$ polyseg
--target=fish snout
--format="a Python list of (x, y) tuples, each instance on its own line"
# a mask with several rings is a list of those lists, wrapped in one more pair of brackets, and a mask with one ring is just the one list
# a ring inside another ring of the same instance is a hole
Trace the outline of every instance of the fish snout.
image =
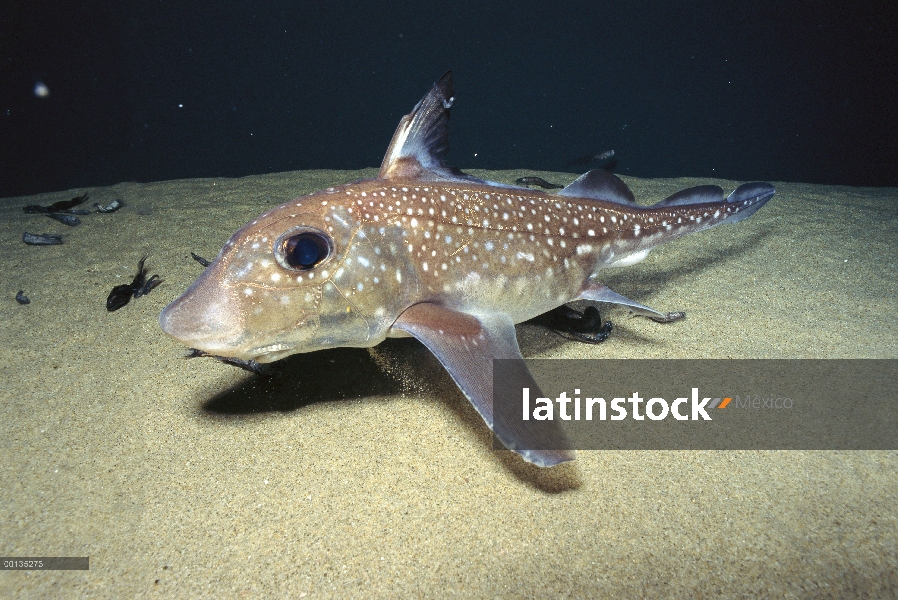
[(191, 347), (221, 356), (234, 356), (238, 353), (238, 347), (242, 334), (242, 318), (234, 302), (230, 301), (228, 297), (215, 294), (201, 293), (197, 290), (189, 290), (173, 301), (160, 313), (159, 320), (160, 327), (166, 334)]

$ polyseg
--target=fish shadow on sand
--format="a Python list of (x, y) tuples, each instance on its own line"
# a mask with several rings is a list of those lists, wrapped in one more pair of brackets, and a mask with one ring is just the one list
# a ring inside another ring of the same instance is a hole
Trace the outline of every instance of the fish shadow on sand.
[[(650, 301), (655, 304), (664, 304), (663, 290), (667, 287), (672, 289), (681, 281), (690, 281), (710, 267), (719, 267), (733, 262), (732, 277), (739, 278), (742, 272), (737, 265), (751, 261), (747, 256), (753, 252), (761, 242), (770, 236), (778, 234), (772, 230), (765, 230), (746, 234), (740, 241), (717, 239), (702, 247), (691, 256), (665, 257), (663, 263), (648, 269), (628, 269), (615, 272), (614, 270), (605, 271), (604, 283), (610, 287), (629, 288), (634, 290), (633, 295), (644, 295), (649, 291), (658, 291), (658, 297)], [(714, 294), (713, 290), (709, 290), (709, 295)], [(667, 307), (670, 311), (675, 308)]]
[[(474, 433), (484, 452), (493, 449), (492, 433), (432, 354), (415, 339), (388, 339), (373, 352), (364, 349), (338, 348), (291, 356), (272, 365), (269, 376), (254, 376), (202, 403), (199, 412), (201, 417), (228, 420), (239, 416), (292, 412), (317, 403), (408, 393), (423, 397), (427, 401), (438, 401), (455, 414), (468, 430)], [(577, 489), (580, 485), (577, 467), (572, 462), (547, 470), (525, 462), (512, 452), (503, 449), (492, 454), (514, 477), (548, 493), (558, 493)]]
[(314, 403), (394, 394), (401, 392), (401, 387), (395, 379), (381, 369), (365, 349), (351, 348), (336, 348), (295, 355), (269, 365), (270, 372), (264, 376), (254, 376), (204, 402), (200, 411), (206, 416), (226, 417), (273, 412), (291, 412)]

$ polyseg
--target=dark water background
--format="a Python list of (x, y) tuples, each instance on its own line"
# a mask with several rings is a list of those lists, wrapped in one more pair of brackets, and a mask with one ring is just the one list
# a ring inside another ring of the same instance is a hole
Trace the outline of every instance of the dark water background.
[[(51, 3), (28, 0), (6, 0), (0, 12), (0, 197), (133, 181), (254, 174), (302, 169), (378, 166), (397, 122), (447, 69), (454, 69), (457, 101), (453, 110), (450, 162), (467, 168), (563, 170), (570, 158), (615, 149), (618, 173), (646, 177), (694, 176), (858, 185), (898, 186), (898, 19), (894, 2), (658, 2), (404, 2), (210, 1), (178, 2), (151, 0)], [(33, 93), (39, 81), (50, 90), (45, 98)]]

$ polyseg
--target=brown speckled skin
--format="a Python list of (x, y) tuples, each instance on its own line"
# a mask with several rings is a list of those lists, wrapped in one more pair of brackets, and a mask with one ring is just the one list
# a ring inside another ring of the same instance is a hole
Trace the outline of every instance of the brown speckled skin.
[[(161, 315), (164, 330), (192, 346), (211, 353), (266, 362), (291, 354), (336, 346), (373, 346), (392, 334), (389, 328), (402, 311), (416, 302), (432, 302), (469, 314), (503, 312), (519, 323), (576, 298), (601, 268), (636, 263), (654, 246), (720, 222), (742, 209), (742, 203), (713, 203), (645, 209), (589, 199), (560, 196), (523, 188), (500, 188), (474, 183), (449, 183), (376, 179), (330, 188), (270, 210), (236, 232), (203, 275)], [(275, 244), (280, 237), (295, 228), (314, 228), (330, 235), (334, 248), (328, 259), (308, 272), (297, 272), (278, 260)]]

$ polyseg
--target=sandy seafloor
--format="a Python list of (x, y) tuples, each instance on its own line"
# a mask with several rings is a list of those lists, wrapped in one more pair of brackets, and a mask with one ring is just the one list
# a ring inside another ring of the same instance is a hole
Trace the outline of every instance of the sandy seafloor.
[[(322, 171), (114, 186), (0, 200), (0, 469), (0, 556), (90, 556), (90, 571), (0, 571), (0, 598), (452, 597), (885, 598), (898, 596), (898, 452), (876, 451), (581, 451), (576, 462), (544, 471), (493, 449), (486, 427), (435, 360), (415, 340), (391, 340), (373, 350), (338, 349), (293, 357), (275, 366), (280, 375), (267, 381), (210, 359), (184, 360), (185, 348), (161, 333), (156, 316), (202, 271), (189, 252), (212, 258), (235, 229), (266, 209), (311, 191), (375, 173)], [(551, 358), (898, 358), (898, 190), (778, 183), (776, 197), (754, 217), (735, 226), (714, 228), (657, 249), (642, 264), (608, 271), (605, 282), (618, 292), (661, 310), (686, 310), (686, 321), (662, 325), (610, 308), (616, 331), (608, 342), (595, 346), (572, 342), (531, 324), (517, 327), (524, 356)], [(47, 204), (86, 192), (100, 204), (121, 197), (127, 206), (115, 214), (86, 216), (75, 229), (20, 210), (24, 204)], [(144, 252), (151, 270), (165, 279), (161, 287), (112, 314), (103, 305), (112, 286), (130, 281)], [(716, 183), (730, 191), (737, 183), (689, 179), (627, 180), (641, 201), (655, 201), (691, 184)], [(23, 231), (63, 233), (62, 246), (32, 247), (20, 241)], [(509, 171), (477, 174), (504, 181), (535, 174), (567, 184), (573, 175)], [(14, 302), (20, 288), (33, 300), (25, 307)]]

